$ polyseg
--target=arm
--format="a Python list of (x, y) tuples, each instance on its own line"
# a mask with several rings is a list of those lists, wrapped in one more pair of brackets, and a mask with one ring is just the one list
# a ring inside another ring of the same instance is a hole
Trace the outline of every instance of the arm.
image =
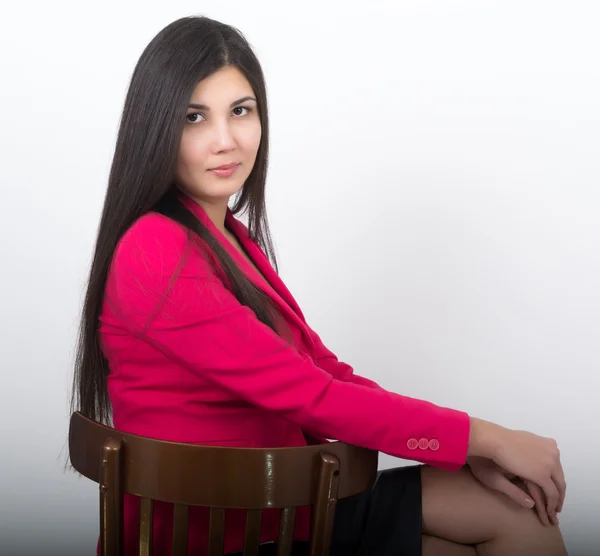
[[(109, 291), (120, 309), (125, 326), (133, 333), (179, 364), (184, 371), (215, 383), (235, 396), (263, 409), (276, 413), (313, 434), (383, 452), (393, 456), (454, 470), (464, 465), (468, 448), (470, 421), (466, 413), (440, 407), (431, 403), (336, 378), (315, 364), (309, 356), (301, 353), (260, 321), (248, 307), (241, 305), (214, 273), (211, 266), (198, 252), (191, 252), (186, 234), (175, 224), (162, 216), (150, 215), (137, 222), (121, 241), (115, 254)], [(437, 449), (417, 449), (410, 439), (437, 439)]]
[(361, 385), (375, 389), (381, 389), (380, 385), (370, 379), (354, 374), (353, 368), (346, 363), (338, 360), (337, 356), (324, 345), (321, 339), (315, 331), (308, 327), (310, 332), (311, 338), (315, 347), (315, 364), (328, 372), (336, 379)]

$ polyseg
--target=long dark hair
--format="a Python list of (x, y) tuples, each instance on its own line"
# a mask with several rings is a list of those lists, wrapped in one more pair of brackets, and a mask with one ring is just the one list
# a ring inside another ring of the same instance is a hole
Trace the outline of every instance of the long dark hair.
[(277, 272), (277, 264), (265, 211), (265, 188), (268, 154), (268, 120), (266, 90), (262, 69), (248, 42), (238, 29), (205, 17), (186, 17), (173, 22), (160, 31), (144, 50), (134, 70), (126, 96), (93, 256), (79, 330), (71, 408), (97, 421), (109, 423), (112, 413), (107, 391), (108, 366), (99, 343), (98, 328), (107, 277), (114, 253), (120, 238), (135, 221), (149, 211), (161, 212), (187, 228), (190, 239), (196, 234), (213, 250), (237, 299), (254, 311), (258, 319), (276, 331), (277, 314), (270, 298), (248, 280), (218, 241), (177, 198), (174, 177), (179, 147), (188, 103), (198, 82), (226, 66), (235, 66), (246, 76), (256, 96), (262, 129), (261, 141), (253, 169), (231, 208), (233, 213), (247, 212), (249, 235), (265, 252)]

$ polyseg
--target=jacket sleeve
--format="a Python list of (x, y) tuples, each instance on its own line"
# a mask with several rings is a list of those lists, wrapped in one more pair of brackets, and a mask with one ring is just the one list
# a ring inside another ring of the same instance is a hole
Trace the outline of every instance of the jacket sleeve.
[(336, 379), (357, 384), (376, 389), (381, 389), (381, 386), (374, 381), (365, 377), (355, 374), (353, 367), (346, 363), (338, 360), (338, 357), (326, 347), (317, 333), (308, 326), (311, 338), (315, 348), (315, 355), (314, 359), (317, 366), (327, 371)]
[(450, 470), (459, 469), (466, 461), (470, 421), (467, 413), (441, 407), (366, 384), (336, 378), (257, 319), (253, 311), (240, 303), (213, 271), (209, 262), (192, 244), (179, 226), (161, 215), (148, 215), (137, 222), (123, 237), (116, 250), (111, 270), (110, 292), (127, 329), (177, 363), (187, 372), (213, 382), (237, 397), (263, 409), (276, 413), (315, 435), (383, 452), (396, 457), (417, 461)]

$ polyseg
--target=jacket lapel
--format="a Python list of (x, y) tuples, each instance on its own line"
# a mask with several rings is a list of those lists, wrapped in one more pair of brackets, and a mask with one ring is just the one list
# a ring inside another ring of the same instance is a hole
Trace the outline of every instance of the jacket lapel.
[(297, 326), (309, 346), (313, 345), (304, 317), (300, 308), (290, 292), (275, 271), (267, 257), (262, 250), (249, 236), (246, 226), (235, 218), (231, 210), (227, 208), (226, 223), (228, 227), (234, 234), (247, 253), (249, 257), (265, 278), (258, 274), (254, 269), (214, 224), (200, 205), (183, 193), (179, 198), (184, 204), (212, 234), (226, 250), (238, 265), (248, 279), (257, 287), (267, 294), (277, 305), (283, 315)]

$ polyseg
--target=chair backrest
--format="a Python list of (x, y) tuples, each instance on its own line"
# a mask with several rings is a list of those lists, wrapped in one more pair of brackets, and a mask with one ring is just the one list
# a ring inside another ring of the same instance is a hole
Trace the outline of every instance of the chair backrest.
[(100, 546), (102, 556), (120, 556), (123, 550), (123, 494), (129, 493), (140, 497), (140, 556), (151, 555), (152, 548), (153, 500), (174, 503), (173, 541), (173, 556), (187, 554), (187, 534), (188, 508), (192, 505), (210, 507), (208, 552), (210, 556), (223, 556), (225, 512), (228, 508), (246, 509), (244, 556), (258, 555), (260, 540), (261, 510), (268, 508), (282, 508), (277, 556), (291, 556), (296, 507), (311, 506), (311, 534), (309, 544), (309, 556), (322, 556), (329, 553), (336, 500), (363, 492), (372, 486), (377, 474), (378, 453), (339, 442), (313, 446), (269, 449), (205, 446), (163, 441), (121, 432), (87, 418), (78, 411), (71, 416), (69, 435), (70, 461), (75, 470), (100, 485)]

